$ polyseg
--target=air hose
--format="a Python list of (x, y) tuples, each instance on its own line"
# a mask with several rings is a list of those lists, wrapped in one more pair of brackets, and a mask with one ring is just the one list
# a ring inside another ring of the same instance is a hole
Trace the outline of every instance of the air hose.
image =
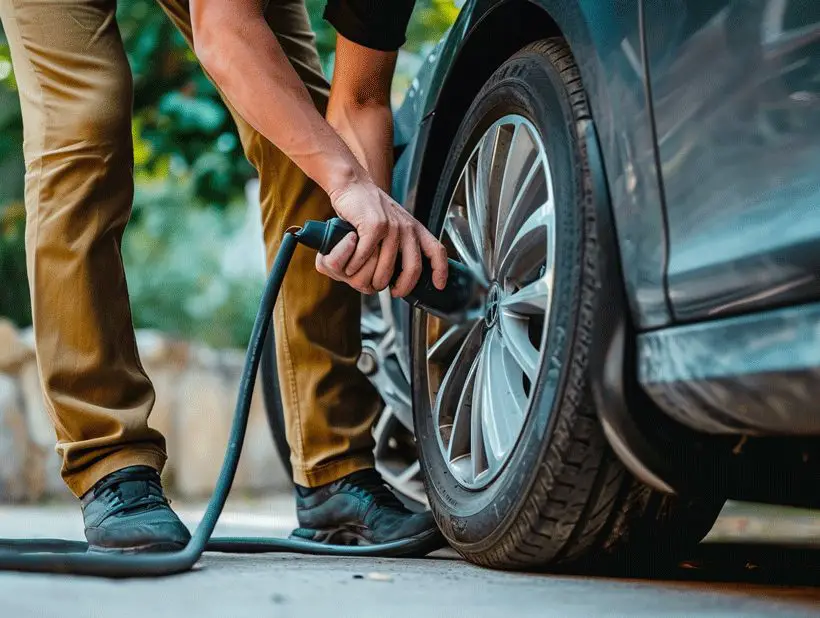
[[(179, 551), (158, 554), (109, 554), (90, 552), (85, 542), (57, 539), (0, 539), (0, 571), (55, 573), (112, 578), (155, 577), (182, 573), (191, 570), (205, 551), (246, 554), (282, 552), (330, 556), (391, 557), (417, 556), (441, 548), (445, 543), (435, 530), (427, 539), (407, 539), (381, 544), (355, 546), (330, 545), (304, 540), (257, 537), (212, 538), (212, 534), (226, 502), (236, 472), (247, 427), (251, 401), (263, 347), (275, 303), (296, 245), (300, 243), (326, 254), (354, 228), (339, 218), (325, 222), (308, 221), (303, 228), (291, 228), (284, 236), (263, 292), (247, 351), (228, 443), (216, 485), (202, 519), (185, 548)], [(462, 265), (451, 260), (447, 287), (441, 292), (432, 286), (429, 263), (425, 264), (418, 284), (406, 299), (413, 305), (450, 319), (457, 319), (473, 300), (475, 288), (471, 275)]]

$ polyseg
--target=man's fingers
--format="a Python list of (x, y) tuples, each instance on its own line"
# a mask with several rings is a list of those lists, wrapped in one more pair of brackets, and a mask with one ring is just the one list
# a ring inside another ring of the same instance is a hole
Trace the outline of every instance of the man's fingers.
[(366, 294), (371, 294), (375, 293), (372, 283), (373, 276), (377, 266), (378, 254), (373, 254), (354, 277), (347, 277), (343, 269), (356, 249), (356, 234), (351, 232), (327, 255), (317, 254), (315, 263), (317, 271), (335, 280), (344, 282), (360, 292)]
[(382, 215), (383, 216), (372, 223), (368, 222), (357, 228), (359, 238), (355, 252), (345, 268), (345, 272), (348, 277), (355, 275), (378, 249), (380, 243), (387, 235), (389, 228), (388, 222), (386, 216)]
[(446, 285), (448, 277), (448, 258), (446, 248), (427, 230), (421, 225), (419, 225), (418, 233), (419, 243), (424, 254), (430, 261), (433, 273), (432, 277), (434, 286), (441, 291)]
[(389, 283), (395, 269), (397, 250), (401, 250), (402, 272), (392, 290), (393, 297), (403, 297), (409, 294), (417, 283), (422, 270), (422, 253), (430, 260), (433, 283), (437, 289), (443, 289), (446, 285), (448, 273), (448, 263), (446, 249), (428, 230), (418, 223), (414, 226), (402, 228), (400, 233), (391, 230), (382, 244), (381, 251), (372, 251), (361, 267), (356, 270), (352, 276), (347, 275), (363, 241), (353, 232), (349, 233), (328, 255), (317, 255), (316, 262), (317, 271), (337, 280), (346, 282), (362, 293), (370, 294), (385, 288)]
[(402, 237), (405, 232), (396, 224), (391, 225), (387, 235), (382, 242), (378, 255), (378, 260), (372, 282), (373, 287), (376, 291), (380, 291), (386, 288), (390, 283), (396, 264), (397, 255)]
[(422, 270), (421, 260), (422, 258), (415, 233), (413, 231), (402, 235), (401, 251), (402, 271), (395, 284), (391, 292), (394, 297), (403, 297), (409, 294), (417, 283)]
[(370, 258), (354, 277), (348, 279), (348, 284), (355, 288), (360, 292), (368, 295), (376, 292), (372, 285), (372, 281), (377, 267), (378, 259), (378, 254), (374, 253)]
[(316, 265), (317, 270), (337, 280), (343, 280), (345, 267), (354, 253), (357, 247), (357, 236), (355, 232), (350, 232), (326, 255), (317, 254)]

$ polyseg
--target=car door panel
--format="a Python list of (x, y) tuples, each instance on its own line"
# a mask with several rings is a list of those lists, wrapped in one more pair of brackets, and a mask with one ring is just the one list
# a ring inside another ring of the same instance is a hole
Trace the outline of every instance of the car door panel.
[(740, 313), (820, 298), (820, 3), (815, 0), (644, 0), (645, 30), (669, 234), (668, 284), (670, 301), (677, 320), (687, 321)]

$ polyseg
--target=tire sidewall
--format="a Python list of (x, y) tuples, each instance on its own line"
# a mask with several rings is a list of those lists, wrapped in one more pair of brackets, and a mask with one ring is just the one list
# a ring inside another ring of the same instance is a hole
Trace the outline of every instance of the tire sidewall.
[(501, 473), (489, 486), (477, 491), (466, 489), (457, 482), (450, 472), (439, 447), (430, 407), (425, 369), (415, 359), (424, 359), (424, 335), (420, 311), (414, 313), (412, 333), (413, 390), (416, 432), (431, 507), (444, 534), (455, 546), (477, 548), (490, 545), (500, 537), (517, 514), (539, 474), (561, 406), (576, 403), (562, 401), (563, 388), (571, 357), (575, 320), (580, 299), (584, 235), (583, 202), (586, 195), (572, 107), (560, 74), (544, 55), (534, 51), (525, 51), (508, 60), (486, 84), (473, 103), (457, 133), (452, 153), (438, 186), (428, 225), (435, 234), (441, 234), (443, 219), (460, 172), (478, 141), (494, 121), (508, 114), (519, 114), (531, 121), (538, 131), (547, 154), (552, 178), (556, 216), (556, 264), (553, 296), (546, 343), (546, 357), (539, 374), (529, 411), (519, 440)]

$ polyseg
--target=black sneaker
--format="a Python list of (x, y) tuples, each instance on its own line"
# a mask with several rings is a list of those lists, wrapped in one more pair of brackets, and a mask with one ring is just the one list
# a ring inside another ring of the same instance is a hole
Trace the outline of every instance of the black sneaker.
[(385, 484), (381, 476), (373, 468), (353, 473), (337, 481), (318, 488), (308, 489), (297, 486), (297, 515), (300, 527), (293, 531), (292, 538), (337, 545), (368, 545), (402, 542), (407, 546), (401, 554), (422, 556), (444, 546), (444, 541), (430, 512), (414, 513), (407, 509)]
[(122, 553), (175, 551), (184, 548), (190, 539), (190, 533), (170, 507), (161, 487), (160, 477), (157, 471), (147, 466), (132, 466), (107, 475), (81, 498), (85, 527), (85, 534), (89, 544), (89, 551)]

